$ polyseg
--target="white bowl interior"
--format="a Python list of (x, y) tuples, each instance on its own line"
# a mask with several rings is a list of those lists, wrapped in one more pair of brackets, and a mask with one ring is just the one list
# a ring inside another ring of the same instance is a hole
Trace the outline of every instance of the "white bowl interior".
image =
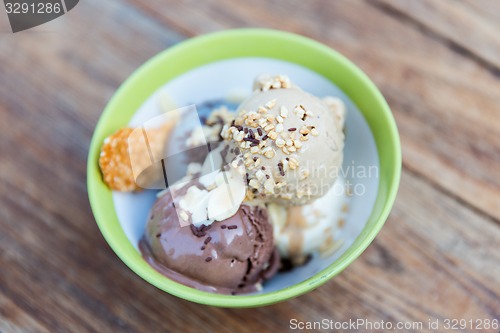
[[(254, 78), (261, 73), (282, 74), (288, 75), (292, 81), (306, 91), (319, 97), (335, 96), (343, 100), (347, 109), (343, 172), (344, 179), (351, 184), (352, 194), (348, 199), (348, 213), (337, 212), (345, 221), (345, 226), (337, 231), (335, 238), (342, 242), (337, 251), (327, 256), (316, 255), (305, 265), (288, 272), (280, 273), (265, 283), (260, 293), (270, 292), (289, 287), (311, 277), (331, 264), (343, 254), (360, 234), (373, 208), (378, 189), (378, 175), (379, 161), (374, 139), (366, 120), (351, 100), (334, 84), (319, 74), (296, 64), (276, 59), (275, 58), (238, 58), (214, 62), (189, 71), (167, 83), (156, 92), (139, 108), (131, 121), (129, 126), (137, 126), (161, 113), (157, 100), (158, 94), (165, 92), (172, 97), (179, 107), (192, 104), (200, 104), (207, 101), (231, 98), (243, 98), (249, 96)], [(122, 228), (133, 246), (137, 249), (139, 241), (143, 234), (149, 211), (156, 198), (156, 191), (147, 190), (139, 193), (128, 193), (112, 192), (116, 212)]]

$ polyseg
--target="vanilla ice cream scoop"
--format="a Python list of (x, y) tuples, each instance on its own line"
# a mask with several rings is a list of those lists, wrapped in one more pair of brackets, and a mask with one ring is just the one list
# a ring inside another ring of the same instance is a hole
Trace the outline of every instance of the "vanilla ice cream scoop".
[(230, 151), (238, 158), (232, 163), (242, 163), (246, 166), (248, 186), (247, 200), (262, 199), (266, 201), (288, 205), (302, 205), (322, 196), (327, 192), (336, 180), (342, 163), (344, 140), (343, 127), (346, 108), (340, 100), (332, 97), (321, 99), (306, 92), (291, 83), (286, 76), (274, 76), (265, 75), (257, 78), (254, 84), (254, 94), (240, 105), (235, 120), (224, 127), (221, 134), (231, 147)]

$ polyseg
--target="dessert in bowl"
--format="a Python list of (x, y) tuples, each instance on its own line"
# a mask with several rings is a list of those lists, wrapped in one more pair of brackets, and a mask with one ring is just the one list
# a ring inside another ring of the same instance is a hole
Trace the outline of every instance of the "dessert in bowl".
[[(170, 293), (196, 302), (222, 306), (260, 306), (299, 295), (318, 286), (340, 272), (366, 248), (383, 224), (396, 194), (400, 169), (400, 149), (394, 121), (383, 98), (370, 81), (353, 65), (331, 49), (305, 38), (281, 32), (251, 29), (231, 31), (195, 38), (157, 56), (142, 67), (124, 84), (109, 103), (94, 135), (89, 158), (89, 194), (96, 219), (108, 243), (129, 267), (149, 282)], [(129, 151), (132, 171), (114, 174), (107, 159), (100, 155), (104, 145), (115, 142), (130, 144), (126, 149), (109, 148), (104, 155), (119, 151)], [(136, 128), (152, 142), (150, 154), (134, 153), (132, 135)], [(133, 173), (133, 161), (143, 161), (148, 154), (151, 162), (147, 171), (139, 165)], [(118, 190), (151, 189), (132, 192), (111, 191), (107, 186), (115, 184)], [(121, 174), (132, 175), (133, 182), (120, 181)], [(163, 123), (152, 125), (151, 119), (163, 119)], [(175, 117), (173, 110), (185, 110)], [(161, 143), (156, 154), (155, 140)], [(299, 55), (292, 49), (302, 49)]]

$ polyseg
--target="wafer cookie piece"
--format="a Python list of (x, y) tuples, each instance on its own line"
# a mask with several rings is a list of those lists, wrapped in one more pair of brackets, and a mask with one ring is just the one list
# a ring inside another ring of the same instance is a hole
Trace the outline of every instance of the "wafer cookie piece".
[(102, 147), (99, 159), (99, 164), (103, 177), (104, 182), (113, 190), (127, 192), (137, 190), (139, 189), (135, 182), (133, 175), (130, 161), (128, 139), (133, 130), (132, 128), (123, 128), (106, 138)]

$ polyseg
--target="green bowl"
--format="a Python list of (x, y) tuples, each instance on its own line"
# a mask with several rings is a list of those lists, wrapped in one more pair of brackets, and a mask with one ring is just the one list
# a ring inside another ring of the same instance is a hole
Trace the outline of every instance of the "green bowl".
[[(369, 78), (357, 67), (343, 56), (328, 47), (310, 39), (290, 33), (261, 29), (242, 29), (214, 33), (190, 39), (166, 50), (155, 56), (134, 72), (118, 90), (105, 109), (95, 130), (90, 147), (87, 170), (87, 180), (90, 203), (99, 228), (109, 245), (126, 265), (145, 280), (168, 293), (197, 303), (227, 307), (251, 307), (267, 305), (289, 299), (313, 290), (338, 274), (357, 258), (368, 246), (380, 230), (388, 216), (396, 196), (401, 173), (401, 151), (398, 132), (393, 116), (384, 98)], [(120, 225), (115, 209), (111, 192), (103, 182), (98, 165), (99, 151), (104, 138), (119, 129), (126, 126), (142, 103), (167, 82), (190, 70), (212, 62), (239, 57), (261, 57), (278, 59), (297, 64), (318, 73), (338, 86), (355, 104), (365, 118), (372, 132), (378, 152), (379, 162), (379, 179), (378, 192), (373, 209), (362, 231), (351, 246), (333, 263), (310, 278), (287, 288), (263, 294), (230, 296), (200, 291), (180, 284), (165, 277), (156, 271), (145, 261), (130, 242)]]

